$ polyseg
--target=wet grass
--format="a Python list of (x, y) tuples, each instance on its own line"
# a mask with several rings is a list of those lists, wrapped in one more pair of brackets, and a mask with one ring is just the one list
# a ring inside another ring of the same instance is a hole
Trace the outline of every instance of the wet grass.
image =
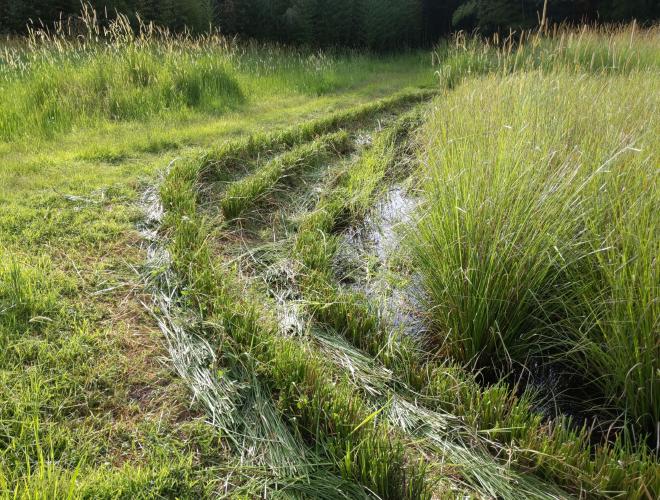
[[(351, 439), (335, 427), (339, 424), (328, 412), (338, 403), (349, 419), (342, 424), (360, 430), (363, 440), (390, 428), (388, 438), (414, 456), (417, 449), (451, 462), (457, 470), (428, 468), (418, 470), (420, 484), (437, 491), (447, 486), (437, 478), (450, 474), (461, 488), (498, 496), (512, 496), (512, 483), (527, 496), (563, 495), (531, 476), (517, 475), (531, 472), (569, 491), (601, 495), (613, 490), (640, 497), (655, 489), (657, 467), (650, 452), (643, 447), (634, 448), (623, 434), (609, 443), (593, 444), (592, 431), (563, 416), (552, 419), (537, 411), (538, 395), (532, 390), (521, 393), (505, 381), (484, 388), (465, 368), (440, 359), (427, 348), (435, 343), (431, 340), (400, 337), (383, 321), (378, 308), (364, 293), (341, 287), (334, 266), (339, 232), (353, 221), (359, 221), (391, 181), (412, 170), (407, 155), (421, 139), (408, 137), (426, 117), (419, 109), (403, 116), (373, 135), (372, 143), (350, 164), (338, 163), (334, 174), (329, 176), (315, 207), (303, 214), (290, 214), (296, 235), (278, 250), (292, 269), (308, 323), (300, 338), (278, 328), (274, 309), (278, 307), (246, 275), (236, 272), (234, 255), (228, 248), (209, 246), (215, 220), (206, 208), (199, 213), (199, 191), (205, 191), (204, 158), (179, 166), (171, 173), (162, 193), (167, 210), (176, 216), (169, 223), (175, 267), (184, 278), (185, 300), (207, 323), (223, 325), (219, 342), (226, 347), (226, 334), (243, 349), (249, 347), (265, 365), (298, 372), (276, 374), (287, 382), (273, 387), (281, 400), (283, 387), (290, 387), (284, 407), (278, 405), (293, 425), (318, 429), (311, 437), (315, 451), (320, 448), (341, 475), (363, 486), (394, 497), (408, 497), (407, 492), (391, 488), (401, 478), (378, 468), (378, 460), (357, 474), (353, 462), (361, 463), (363, 455), (351, 453), (342, 459), (333, 453), (335, 438), (350, 448)], [(304, 381), (318, 377), (319, 362), (328, 379), (347, 370), (353, 375), (331, 389)], [(511, 470), (491, 457), (505, 454), (520, 471)], [(370, 402), (374, 424), (362, 428)], [(347, 410), (360, 400), (364, 413), (352, 414)], [(374, 444), (373, 456), (378, 457), (380, 445)], [(399, 452), (391, 448), (386, 452), (396, 458)], [(262, 374), (267, 381), (272, 375), (267, 369)], [(271, 351), (266, 347), (273, 342), (278, 347)], [(301, 153), (300, 147), (293, 147), (292, 154)], [(397, 399), (396, 411), (389, 406)], [(270, 254), (268, 261), (279, 258)], [(456, 426), (448, 433), (447, 426)]]
[[(423, 476), (419, 476), (415, 466), (404, 465), (404, 447), (386, 425), (377, 421), (373, 412), (346, 382), (336, 376), (327, 362), (297, 341), (278, 336), (274, 325), (267, 315), (258, 311), (231, 271), (214, 265), (203, 229), (204, 223), (198, 217), (195, 207), (195, 184), (197, 171), (186, 166), (177, 168), (170, 178), (176, 183), (172, 189), (165, 183), (163, 198), (172, 215), (167, 224), (174, 232), (171, 250), (174, 265), (189, 290), (188, 300), (208, 324), (216, 324), (227, 339), (223, 344), (230, 342), (245, 356), (253, 358), (265, 367), (261, 375), (270, 386), (278, 392), (277, 406), (294, 423), (294, 428), (313, 444), (313, 449), (325, 456), (342, 476), (384, 496), (400, 498), (419, 498), (424, 488)], [(188, 190), (181, 189), (187, 184)]]
[[(18, 96), (18, 81), (26, 83), (25, 105), (39, 79), (59, 63), (83, 95), (99, 61), (115, 61), (117, 83), (104, 80), (111, 96), (133, 95), (146, 106), (137, 115), (110, 115), (105, 104), (91, 114), (74, 102), (57, 124), (15, 127), (0, 148), (7, 168), (0, 202), (11, 209), (0, 216), (0, 463), (0, 497), (136, 497), (455, 498), (541, 498), (600, 497), (654, 498), (660, 490), (657, 455), (652, 436), (657, 419), (657, 216), (654, 138), (657, 134), (656, 32), (632, 27), (528, 37), (522, 45), (459, 39), (437, 50), (440, 89), (410, 89), (433, 80), (417, 53), (380, 59), (358, 54), (313, 55), (277, 47), (234, 45), (215, 35), (194, 39), (149, 34), (121, 40), (119, 25), (107, 46), (55, 37), (11, 46), (2, 69), (10, 98)], [(384, 250), (367, 239), (353, 256), (349, 235), (367, 219), (376, 221), (377, 204), (393, 188), (415, 193), (417, 208), (397, 231), (398, 248)], [(395, 321), (379, 293), (409, 293), (421, 330), (411, 337)], [(213, 84), (218, 67), (236, 84), (234, 95)], [(71, 95), (59, 79), (43, 102)], [(26, 150), (29, 140), (44, 145), (41, 155)], [(357, 260), (359, 279), (345, 275)], [(549, 393), (552, 382), (566, 395)], [(154, 189), (154, 171), (164, 175)]]
[[(168, 226), (173, 233), (171, 247), (174, 266), (183, 278), (187, 292), (185, 298), (191, 308), (200, 312), (206, 324), (218, 324), (223, 334), (221, 344), (236, 343), (241, 351), (254, 356), (265, 366), (261, 374), (278, 393), (278, 406), (288, 417), (291, 424), (310, 439), (315, 450), (327, 457), (338, 473), (364, 487), (388, 498), (424, 498), (442, 476), (438, 476), (434, 466), (420, 468), (417, 464), (420, 457), (415, 458), (414, 436), (396, 429), (378, 416), (383, 411), (361, 395), (362, 389), (349, 384), (333, 364), (310, 348), (309, 341), (279, 335), (272, 319), (268, 321), (268, 308), (253, 306), (267, 302), (265, 298), (251, 297), (251, 293), (236, 275), (220, 261), (215, 261), (208, 244), (206, 225), (196, 209), (196, 189), (201, 161), (197, 167), (183, 164), (175, 168), (164, 185), (163, 200), (174, 218), (168, 219)], [(382, 139), (385, 151), (389, 151), (394, 137), (399, 137), (405, 127), (395, 125)], [(485, 484), (477, 477), (468, 475), (468, 481), (480, 489), (499, 488), (492, 484)], [(510, 480), (504, 468), (499, 473), (505, 491)], [(544, 496), (532, 483), (527, 491), (534, 496)], [(375, 153), (365, 165), (376, 166)], [(427, 452), (438, 453), (444, 449), (431, 447)], [(313, 229), (300, 231), (302, 235), (314, 234)], [(326, 213), (324, 203), (315, 213)]]

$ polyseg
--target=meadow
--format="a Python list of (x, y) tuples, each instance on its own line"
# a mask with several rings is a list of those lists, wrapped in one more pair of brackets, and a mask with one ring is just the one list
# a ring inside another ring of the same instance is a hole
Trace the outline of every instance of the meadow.
[(335, 50), (324, 52), (231, 40), (214, 33), (192, 37), (144, 25), (136, 34), (122, 17), (104, 29), (90, 19), (78, 38), (62, 30), (3, 41), (0, 74), (0, 498), (655, 498), (660, 494), (659, 433), (660, 412), (658, 267), (660, 232), (658, 189), (660, 77), (660, 31), (635, 25), (554, 29), (507, 39), (456, 36), (433, 48), (387, 55)]

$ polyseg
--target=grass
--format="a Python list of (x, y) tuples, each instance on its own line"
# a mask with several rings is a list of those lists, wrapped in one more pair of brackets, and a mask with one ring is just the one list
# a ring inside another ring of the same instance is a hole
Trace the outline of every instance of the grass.
[[(403, 117), (386, 133), (375, 139), (373, 148), (347, 173), (346, 178), (303, 222), (295, 247), (306, 267), (301, 282), (304, 294), (308, 294), (311, 312), (316, 320), (338, 331), (357, 347), (374, 356), (416, 393), (422, 392), (429, 398), (426, 403), (429, 408), (445, 410), (464, 417), (495, 441), (513, 447), (507, 451), (552, 480), (569, 488), (595, 491), (622, 490), (639, 492), (653, 482), (654, 468), (652, 460), (643, 448), (639, 451), (629, 450), (624, 439), (611, 446), (591, 447), (591, 432), (586, 428), (576, 429), (570, 418), (557, 418), (549, 428), (534, 406), (536, 398), (532, 391), (519, 396), (505, 384), (499, 383), (482, 390), (473, 378), (462, 370), (438, 362), (433, 355), (429, 358), (421, 354), (426, 346), (419, 346), (409, 338), (400, 338), (383, 324), (377, 308), (362, 294), (344, 290), (334, 285), (333, 256), (337, 247), (333, 232), (338, 218), (361, 217), (376, 195), (387, 171), (401, 161), (394, 138), (399, 138), (420, 120), (418, 112)], [(619, 459), (630, 463), (625, 480), (615, 472), (621, 467)]]
[[(223, 445), (221, 431), (207, 425), (202, 402), (191, 404), (186, 380), (178, 378), (176, 368), (162, 361), (169, 355), (156, 320), (143, 305), (151, 299), (144, 281), (146, 252), (137, 229), (142, 223), (141, 192), (156, 179), (156, 172), (172, 161), (253, 131), (276, 128), (357, 106), (434, 79), (421, 52), (381, 59), (364, 55), (325, 55), (261, 45), (232, 45), (216, 36), (199, 39), (122, 39), (76, 42), (57, 36), (42, 40), (1, 41), (0, 123), (9, 124), (0, 142), (2, 169), (0, 188), (0, 407), (0, 498), (66, 496), (75, 482), (74, 497), (208, 497), (226, 490), (249, 495), (273, 477), (262, 468), (241, 467)], [(180, 100), (206, 74), (194, 62), (205, 59), (208, 71), (226, 68), (229, 79), (238, 78), (237, 101), (206, 87), (196, 105)], [(310, 473), (288, 483), (292, 491), (334, 491), (335, 486), (355, 491), (331, 475), (320, 475), (315, 483), (303, 481)], [(131, 59), (147, 68), (148, 85), (135, 85), (129, 78)], [(164, 96), (164, 90), (180, 73), (191, 86), (173, 97)], [(132, 114), (107, 114), (113, 98), (131, 109), (146, 105)], [(49, 122), (43, 110), (62, 103), (61, 115)], [(94, 82), (108, 89), (108, 98), (101, 104)], [(47, 82), (42, 101), (35, 97), (42, 80)], [(232, 475), (231, 487), (219, 479)], [(306, 71), (319, 63), (319, 72)]]
[[(458, 466), (459, 483), (482, 493), (509, 496), (510, 472), (481, 455), (480, 447), (465, 448), (464, 439), (475, 439), (469, 429), (476, 429), (485, 446), (506, 454), (517, 464), (571, 491), (601, 494), (607, 491), (623, 491), (640, 497), (656, 488), (654, 459), (642, 448), (633, 450), (624, 440), (593, 447), (590, 429), (576, 427), (570, 418), (559, 418), (549, 424), (534, 407), (536, 399), (531, 392), (519, 396), (504, 383), (481, 389), (476, 379), (459, 367), (448, 366), (422, 354), (421, 346), (390, 336), (377, 311), (363, 294), (343, 290), (335, 284), (333, 261), (337, 245), (335, 232), (353, 220), (359, 220), (399, 166), (407, 132), (422, 120), (418, 111), (400, 118), (375, 138), (372, 146), (351, 166), (332, 175), (315, 208), (302, 216), (293, 214), (294, 231), (293, 254), (302, 267), (294, 273), (314, 324), (331, 328), (349, 341), (349, 346), (333, 336), (320, 336), (323, 356), (319, 357), (304, 338), (289, 339), (278, 331), (267, 297), (244, 282), (245, 278), (223, 260), (232, 254), (225, 244), (215, 247), (208, 242), (214, 238), (214, 216), (198, 211), (199, 191), (205, 191), (204, 159), (180, 166), (171, 173), (162, 191), (166, 208), (176, 217), (171, 221), (173, 264), (185, 281), (185, 300), (212, 325), (224, 325), (211, 337), (227, 348), (227, 335), (240, 345), (239, 353), (249, 349), (267, 366), (277, 366), (275, 392), (286, 389), (286, 403), (281, 407), (294, 426), (317, 429), (312, 441), (339, 470), (357, 483), (393, 497), (406, 497), (406, 493), (392, 488), (402, 480), (378, 468), (377, 462), (355, 476), (353, 463), (364, 459), (352, 453), (340, 462), (328, 437), (338, 433), (333, 408), (348, 396), (350, 401), (369, 401), (375, 393), (387, 398), (405, 398), (407, 394), (416, 394), (416, 402), (386, 419), (400, 431), (406, 447), (416, 449), (405, 438), (417, 440), (417, 445)], [(356, 371), (355, 382), (335, 390), (304, 381), (318, 379), (319, 362), (323, 364), (326, 379), (337, 369)], [(447, 417), (437, 411), (463, 415), (471, 422), (466, 429), (455, 421), (456, 431), (446, 435)], [(542, 497), (544, 487), (523, 476), (514, 481), (530, 495)], [(362, 417), (343, 410), (350, 418), (344, 425), (367, 432), (366, 437), (380, 432), (379, 427), (363, 429)], [(427, 487), (437, 488), (437, 472), (431, 469), (420, 472)], [(382, 398), (371, 415), (386, 417)], [(261, 374), (268, 380), (273, 376), (267, 367)], [(289, 350), (302, 343), (306, 348), (297, 347), (294, 360)], [(272, 143), (277, 133), (263, 139)], [(399, 452), (387, 451), (392, 459)], [(372, 458), (380, 453), (369, 449)], [(618, 474), (625, 463), (626, 473)]]
[(178, 121), (201, 117), (216, 117), (243, 108), (247, 103), (291, 96), (319, 96), (347, 89), (366, 75), (376, 73), (380, 64), (390, 64), (393, 70), (402, 72), (419, 66), (422, 54), (379, 60), (355, 53), (331, 55), (257, 44), (238, 45), (216, 33), (198, 37), (171, 34), (150, 26), (141, 26), (136, 35), (126, 19), (120, 17), (103, 28), (92, 16), (82, 18), (85, 25), (82, 35), (73, 38), (60, 27), (49, 33), (37, 32), (18, 43), (9, 43), (0, 60), (0, 81), (2, 86), (0, 124), (0, 139), (10, 142), (49, 138), (82, 128), (95, 128), (112, 123), (135, 122)]
[[(457, 360), (482, 367), (529, 365), (531, 358), (550, 360), (598, 389), (586, 403), (616, 418), (621, 418), (638, 433), (655, 434), (658, 420), (657, 341), (657, 273), (653, 260), (658, 248), (653, 191), (658, 187), (654, 165), (658, 152), (652, 139), (657, 133), (654, 54), (657, 50), (657, 31), (643, 32), (637, 45), (634, 30), (612, 32), (607, 49), (594, 51), (590, 67), (578, 64), (594, 46), (592, 38), (599, 33), (585, 32), (585, 41), (563, 34), (547, 64), (528, 58), (528, 52), (548, 42), (531, 41), (532, 48), (500, 54), (491, 71), (498, 75), (469, 80), (446, 97), (423, 133), (429, 212), (420, 225), (414, 249), (431, 302), (432, 317), (443, 348)], [(474, 58), (481, 60), (485, 53), (477, 49)]]
[(347, 133), (342, 131), (324, 136), (311, 143), (302, 145), (272, 160), (252, 174), (228, 186), (221, 202), (221, 208), (224, 215), (227, 219), (232, 219), (237, 217), (247, 209), (255, 205), (261, 197), (272, 191), (288, 177), (299, 175), (300, 171), (311, 168), (327, 160), (333, 152), (338, 154), (345, 153), (350, 146)]
[[(432, 315), (443, 344), (455, 359), (483, 367), (515, 363), (526, 364), (529, 357), (548, 357), (568, 364), (571, 371), (598, 385), (606, 400), (592, 404), (615, 407), (645, 432), (654, 433), (659, 414), (656, 358), (657, 278), (652, 261), (659, 245), (653, 232), (655, 203), (652, 193), (658, 181), (653, 166), (657, 153), (652, 140), (658, 122), (653, 118), (658, 105), (652, 88), (657, 77), (642, 71), (624, 77), (584, 76), (577, 83), (571, 74), (541, 77), (535, 72), (503, 78), (488, 78), (465, 85), (449, 95), (426, 129), (425, 161), (428, 165), (429, 212), (421, 224), (416, 254), (433, 307)], [(447, 115), (446, 110), (465, 110)], [(595, 96), (585, 102), (583, 95)]]
[[(279, 392), (278, 405), (296, 428), (311, 439), (315, 450), (324, 455), (341, 475), (387, 498), (423, 498), (428, 490), (438, 479), (424, 467), (420, 469), (408, 456), (406, 438), (377, 417), (382, 410), (368, 406), (357, 391), (341, 377), (336, 380), (336, 369), (303, 342), (279, 336), (266, 311), (257, 313), (253, 304), (264, 302), (237, 283), (237, 276), (220, 262), (215, 265), (205, 230), (198, 230), (205, 225), (196, 209), (196, 184), (202, 163), (195, 168), (183, 163), (170, 174), (163, 191), (165, 205), (174, 218), (168, 220), (168, 226), (173, 233), (170, 249), (175, 267), (184, 280), (186, 293), (183, 300), (192, 302), (192, 309), (200, 311), (206, 324), (216, 325), (223, 334), (219, 343), (226, 348), (236, 342), (240, 353), (254, 356), (265, 366), (261, 374)], [(477, 478), (473, 478), (477, 488), (487, 488)], [(542, 496), (536, 489), (529, 493)], [(501, 479), (506, 485), (509, 480), (506, 476)]]
[(250, 134), (242, 140), (229, 142), (216, 149), (207, 152), (201, 168), (201, 175), (211, 180), (215, 178), (221, 178), (229, 172), (239, 169), (242, 164), (261, 154), (265, 154), (280, 150), (307, 142), (322, 134), (341, 128), (354, 128), (362, 122), (372, 119), (380, 113), (401, 106), (419, 101), (434, 95), (435, 91), (431, 89), (414, 89), (400, 92), (379, 100), (327, 115), (323, 117), (273, 133)]
[[(315, 53), (276, 46), (239, 43), (211, 34), (196, 38), (171, 35), (145, 25), (135, 35), (120, 21), (104, 30), (88, 19), (86, 35), (75, 40), (61, 32), (5, 42), (0, 71), (0, 156), (3, 161), (0, 234), (0, 497), (190, 498), (279, 496), (301, 498), (537, 498), (602, 497), (654, 498), (660, 490), (655, 432), (658, 419), (657, 348), (657, 155), (657, 30), (631, 26), (523, 35), (514, 41), (457, 38), (429, 55), (412, 52), (384, 57), (353, 53)], [(399, 248), (382, 252), (369, 234), (381, 199), (394, 188), (420, 203), (408, 227), (398, 228)], [(388, 301), (413, 289), (418, 296), (409, 305), (424, 328), (411, 337), (391, 318)]]
[[(172, 173), (170, 179), (175, 183), (172, 187), (166, 182), (163, 193), (164, 201), (173, 216), (168, 222), (174, 232), (170, 249), (175, 267), (187, 286), (189, 298), (208, 324), (213, 324), (228, 337), (223, 343), (230, 359), (240, 352), (264, 366), (263, 376), (274, 389), (280, 392), (277, 405), (287, 415), (299, 423), (298, 432), (315, 443), (315, 450), (333, 461), (343, 476), (387, 497), (406, 498), (410, 488), (411, 498), (419, 498), (423, 486), (414, 467), (404, 466), (404, 448), (383, 424), (374, 423), (368, 408), (341, 379), (337, 379), (325, 361), (294, 341), (278, 337), (266, 316), (259, 316), (248, 297), (238, 287), (231, 272), (215, 266), (203, 231), (200, 236), (199, 229), (205, 225), (198, 219), (194, 201), (197, 196), (194, 188), (197, 171), (184, 166)], [(412, 483), (402, 480), (405, 471), (410, 474)], [(189, 189), (182, 189), (182, 179)]]
[(579, 30), (569, 26), (555, 26), (549, 35), (533, 30), (511, 35), (505, 38), (497, 35), (489, 39), (468, 36), (461, 32), (452, 39), (439, 44), (434, 55), (434, 61), (438, 61), (438, 75), (448, 87), (453, 88), (467, 78), (493, 73), (505, 75), (521, 71), (535, 70), (547, 75), (559, 72), (577, 75), (593, 73), (611, 75), (625, 75), (643, 70), (654, 71), (658, 70), (657, 47), (658, 27), (641, 29), (635, 24), (628, 25), (582, 26)]

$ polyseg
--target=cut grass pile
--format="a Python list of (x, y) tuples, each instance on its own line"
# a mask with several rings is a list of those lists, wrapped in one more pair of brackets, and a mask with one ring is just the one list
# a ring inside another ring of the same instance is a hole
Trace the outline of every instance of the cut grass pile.
[(227, 219), (237, 218), (247, 208), (254, 207), (260, 198), (277, 188), (279, 184), (286, 182), (286, 177), (295, 176), (303, 169), (312, 168), (316, 165), (328, 160), (333, 153), (339, 154), (346, 153), (350, 147), (349, 138), (347, 132), (337, 132), (322, 137), (308, 144), (304, 144), (275, 158), (259, 169), (253, 174), (231, 184), (227, 189), (221, 203), (222, 212)]
[(199, 171), (206, 181), (218, 180), (239, 170), (259, 156), (279, 151), (308, 142), (320, 135), (329, 133), (340, 128), (355, 128), (365, 121), (370, 120), (387, 110), (397, 111), (396, 109), (425, 99), (435, 94), (435, 89), (417, 89), (403, 91), (376, 101), (342, 111), (329, 114), (320, 118), (276, 132), (266, 132), (258, 134), (251, 134), (241, 140), (226, 142), (218, 148), (206, 153)]

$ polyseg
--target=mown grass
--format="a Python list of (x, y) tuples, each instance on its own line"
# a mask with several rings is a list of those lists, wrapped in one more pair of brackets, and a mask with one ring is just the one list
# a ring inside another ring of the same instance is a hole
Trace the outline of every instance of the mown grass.
[[(168, 490), (183, 495), (203, 492), (198, 475), (190, 474), (188, 483), (177, 478), (186, 465), (195, 462), (193, 450), (186, 441), (189, 437), (201, 445), (215, 438), (194, 415), (175, 423), (187, 410), (181, 387), (151, 356), (161, 356), (154, 330), (139, 306), (126, 299), (131, 282), (130, 263), (137, 266), (142, 256), (124, 240), (122, 259), (105, 255), (112, 241), (121, 241), (121, 233), (133, 224), (117, 209), (115, 222), (101, 218), (105, 207), (97, 211), (91, 208), (71, 213), (63, 231), (57, 218), (40, 215), (40, 232), (30, 233), (24, 213), (2, 213), (3, 241), (0, 255), (0, 498), (67, 498), (73, 487), (76, 498), (91, 490), (130, 494), (129, 490), (165, 494)], [(79, 241), (68, 241), (69, 230), (90, 243), (81, 248)], [(42, 256), (28, 254), (22, 245), (39, 250)], [(133, 464), (119, 474), (125, 461)], [(155, 401), (169, 402), (164, 409)], [(95, 251), (94, 242), (105, 250)], [(50, 211), (57, 211), (52, 200)], [(60, 251), (47, 252), (49, 246)]]
[(330, 133), (340, 128), (355, 129), (362, 123), (371, 119), (388, 110), (396, 111), (400, 107), (424, 100), (435, 94), (437, 90), (431, 89), (414, 89), (402, 91), (378, 100), (345, 110), (328, 114), (322, 117), (275, 132), (266, 132), (255, 134), (251, 134), (240, 140), (228, 142), (219, 147), (205, 153), (200, 173), (207, 181), (223, 178), (229, 172), (235, 171), (260, 155), (271, 153), (302, 144), (311, 140), (322, 134)]
[(307, 439), (311, 439), (316, 452), (331, 460), (331, 465), (346, 478), (388, 498), (425, 498), (425, 481), (415, 464), (405, 464), (405, 447), (388, 427), (374, 418), (376, 414), (342, 378), (337, 376), (325, 360), (295, 340), (280, 337), (272, 320), (255, 306), (230, 269), (214, 264), (204, 220), (198, 215), (196, 185), (203, 162), (177, 166), (163, 187), (162, 196), (168, 211), (167, 225), (173, 232), (170, 248), (174, 266), (187, 288), (187, 299), (195, 309), (201, 312), (206, 323), (218, 325), (221, 333), (229, 338), (222, 343), (230, 354), (235, 349), (263, 364), (262, 375), (278, 394), (277, 405)]
[[(218, 431), (205, 423), (201, 403), (192, 404), (183, 382), (164, 360), (167, 355), (155, 320), (142, 305), (150, 300), (143, 282), (144, 249), (135, 227), (142, 222), (141, 191), (154, 182), (155, 172), (179, 157), (247, 132), (277, 128), (326, 113), (360, 105), (418, 83), (434, 81), (422, 54), (411, 54), (382, 59), (358, 54), (328, 55), (262, 45), (232, 45), (216, 36), (200, 39), (144, 37), (73, 41), (62, 37), (1, 42), (0, 120), (9, 125), (0, 142), (0, 439), (0, 498), (66, 497), (74, 484), (73, 497), (99, 498), (204, 497), (223, 495), (226, 477), (235, 478), (232, 492), (249, 494), (271, 477), (267, 471), (244, 468), (227, 455)], [(238, 81), (231, 94), (207, 86), (209, 74), (217, 70)], [(333, 475), (315, 484), (298, 481), (288, 485), (300, 494), (334, 489)], [(123, 115), (108, 112), (117, 103), (130, 111)], [(202, 93), (198, 103), (184, 100), (197, 89)], [(47, 109), (62, 108), (50, 121)], [(173, 85), (179, 76), (188, 88)], [(147, 85), (138, 85), (141, 70)], [(334, 65), (351, 59), (356, 65)], [(131, 81), (132, 62), (138, 67)]]

